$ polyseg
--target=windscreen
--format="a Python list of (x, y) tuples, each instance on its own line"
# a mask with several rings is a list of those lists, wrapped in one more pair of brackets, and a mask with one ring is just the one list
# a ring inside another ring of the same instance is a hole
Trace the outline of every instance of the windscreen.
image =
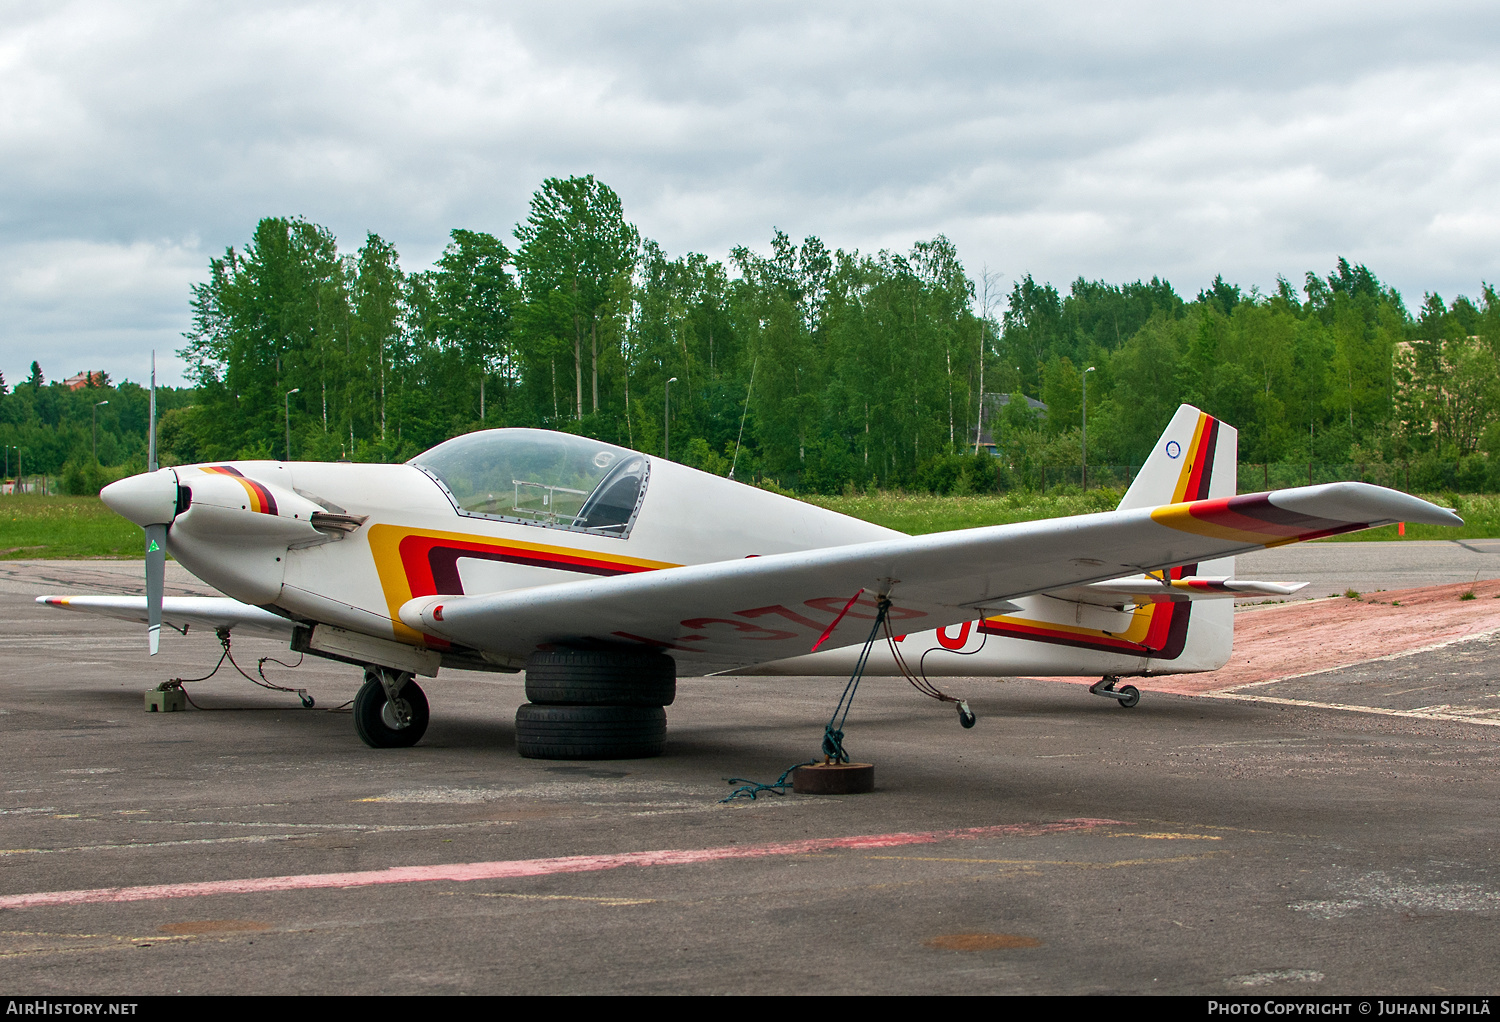
[(639, 453), (575, 435), (535, 429), (495, 429), (454, 438), (409, 461), (442, 483), (460, 514), (625, 537), (633, 523), (646, 484), (648, 460)]

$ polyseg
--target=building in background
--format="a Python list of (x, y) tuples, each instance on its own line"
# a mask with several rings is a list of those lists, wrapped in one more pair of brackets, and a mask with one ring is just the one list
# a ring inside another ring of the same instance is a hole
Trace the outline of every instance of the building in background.
[(972, 449), (977, 445), (976, 453), (987, 453), (998, 457), (992, 424), (1001, 420), (1004, 412), (1013, 399), (1024, 400), (1033, 416), (1037, 418), (1044, 418), (1049, 407), (1043, 402), (1024, 395), (1016, 395), (1005, 393), (985, 393), (983, 396), (977, 440), (973, 426), (969, 431), (969, 445)]
[(78, 390), (87, 387), (101, 387), (109, 385), (107, 374), (101, 371), (87, 372), (81, 371), (61, 382), (71, 390)]

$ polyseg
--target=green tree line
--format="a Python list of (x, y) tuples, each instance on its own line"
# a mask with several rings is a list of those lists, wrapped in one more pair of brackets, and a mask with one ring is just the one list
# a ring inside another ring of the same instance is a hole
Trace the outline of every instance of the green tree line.
[[(48, 488), (48, 479), (55, 478), (65, 492), (92, 493), (111, 480), (146, 467), (150, 395), (145, 387), (127, 381), (116, 386), (104, 372), (79, 372), (82, 385), (76, 388), (46, 378), (38, 361), (32, 362), (29, 376), (12, 389), (0, 374), (0, 462), (7, 479), (26, 478), (28, 487), (40, 490)], [(190, 407), (197, 398), (193, 388), (158, 387), (158, 413)]]
[[(193, 387), (163, 392), (160, 443), (164, 464), (242, 457), (400, 461), (461, 432), (508, 425), (571, 430), (659, 455), (669, 428), (671, 456), (699, 468), (800, 492), (906, 488), (943, 492), (979, 492), (1036, 484), (1039, 469), (1080, 465), (1086, 372), (1089, 464), (1139, 465), (1177, 404), (1187, 400), (1240, 428), (1241, 462), (1404, 466), (1411, 485), (1500, 489), (1489, 455), (1500, 450), (1500, 302), (1487, 284), (1477, 300), (1426, 295), (1415, 313), (1366, 267), (1340, 259), (1330, 274), (1279, 279), (1270, 294), (1217, 280), (1189, 300), (1160, 278), (1118, 285), (1078, 278), (1065, 293), (1028, 275), (1002, 288), (994, 274), (968, 272), (950, 240), (940, 236), (901, 252), (858, 253), (774, 231), (767, 248), (735, 247), (724, 262), (696, 253), (674, 256), (638, 232), (615, 191), (591, 176), (545, 180), (509, 237), (459, 228), (432, 267), (405, 273), (393, 246), (373, 232), (351, 253), (325, 228), (300, 218), (264, 218), (246, 243), (211, 260), (205, 280), (193, 287), (185, 357)], [(88, 464), (89, 391), (101, 394), (99, 463), (119, 472), (144, 460), (140, 388), (44, 386), (39, 373), (0, 400), (0, 435), (25, 440), (41, 472)]]

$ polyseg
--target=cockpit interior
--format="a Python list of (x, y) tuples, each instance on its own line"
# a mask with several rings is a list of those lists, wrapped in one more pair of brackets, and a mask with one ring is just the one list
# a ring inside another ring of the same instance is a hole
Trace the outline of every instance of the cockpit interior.
[(454, 438), (409, 461), (440, 484), (460, 515), (625, 538), (634, 524), (649, 478), (649, 460), (640, 453), (576, 435), (543, 430), (515, 428), (486, 430)]

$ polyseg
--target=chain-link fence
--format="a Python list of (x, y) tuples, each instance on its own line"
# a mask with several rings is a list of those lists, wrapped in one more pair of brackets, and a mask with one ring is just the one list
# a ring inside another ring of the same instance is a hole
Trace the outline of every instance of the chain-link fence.
[[(1085, 474), (1083, 465), (1067, 466), (1034, 466), (1010, 472), (1013, 488), (1045, 492), (1056, 489), (1072, 489), (1081, 490), (1085, 488)], [(1121, 490), (1127, 489), (1140, 469), (1138, 465), (1091, 465), (1087, 466), (1086, 489), (1107, 488)]]

